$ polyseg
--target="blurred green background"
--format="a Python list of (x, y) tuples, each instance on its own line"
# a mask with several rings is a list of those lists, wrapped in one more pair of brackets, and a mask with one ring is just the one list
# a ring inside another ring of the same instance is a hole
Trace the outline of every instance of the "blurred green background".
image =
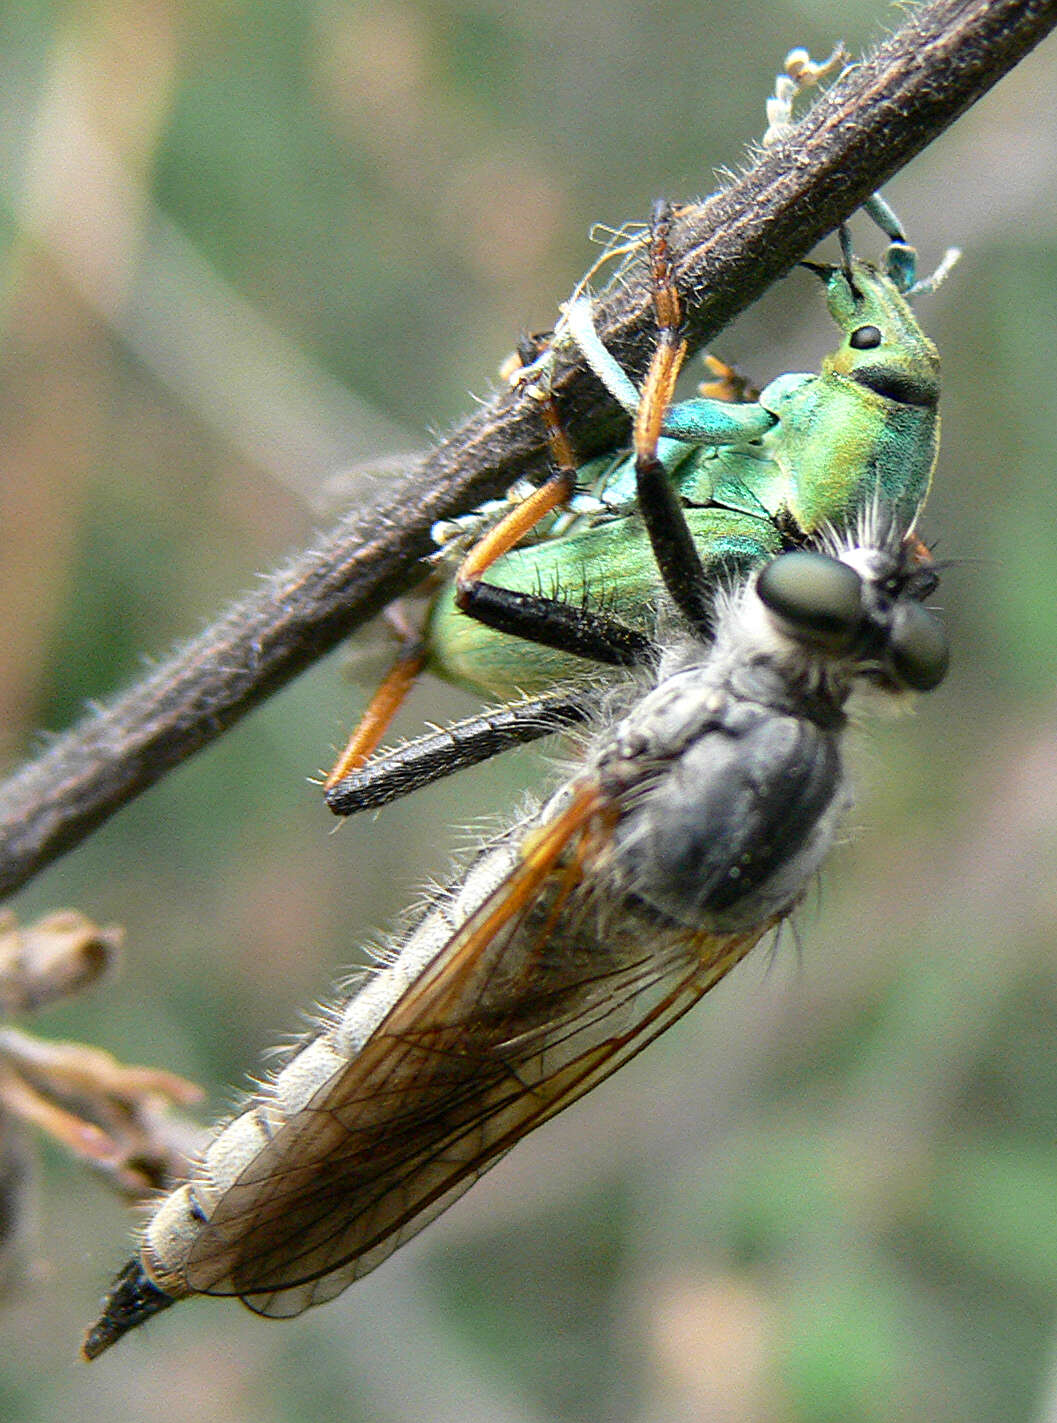
[[(752, 959), (653, 1049), (520, 1148), (416, 1242), (333, 1304), (283, 1326), (256, 1320), (232, 1302), (195, 1301), (140, 1332), (89, 1370), (74, 1354), (106, 1281), (127, 1254), (130, 1215), (97, 1181), (46, 1147), (22, 1281), (1, 1303), (0, 1420), (413, 1420), (863, 1423), (1057, 1419), (1057, 520), (1053, 497), (1057, 325), (1057, 42), (1051, 40), (888, 188), (929, 270), (952, 242), (966, 253), (947, 285), (919, 308), (945, 359), (944, 449), (925, 531), (956, 564), (942, 590), (956, 652), (951, 681), (913, 716), (862, 738), (856, 824), (791, 935)], [(0, 7), (0, 735), (9, 765), (124, 683), (310, 536), (331, 473), (419, 447), (469, 409), (522, 329), (542, 329), (592, 257), (587, 228), (644, 217), (653, 196), (700, 197), (763, 129), (763, 102), (787, 47), (868, 46), (899, 14), (875, 0), (833, 5), (817, 0), (539, 6), (487, 3), (355, 4), (329, 0), (74, 0)], [(32, 1025), (202, 1080), (214, 1111), (431, 874), (441, 874), (466, 825), (508, 807), (547, 774), (542, 756), (511, 757), (336, 833), (309, 778), (332, 757), (360, 702), (336, 655), (122, 814), (18, 897), (23, 917), (67, 903), (128, 929), (120, 978)], [(832, 337), (813, 278), (794, 273), (715, 345), (757, 379), (816, 366)], [(444, 687), (426, 688), (405, 729), (473, 706)], [(860, 251), (880, 249), (873, 229), (857, 224)]]

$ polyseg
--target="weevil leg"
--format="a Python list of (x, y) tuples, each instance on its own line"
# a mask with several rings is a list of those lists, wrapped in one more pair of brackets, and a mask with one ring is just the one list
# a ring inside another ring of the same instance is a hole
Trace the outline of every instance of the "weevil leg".
[[(669, 403), (665, 408), (660, 433), (665, 438), (696, 446), (738, 444), (758, 439), (777, 423), (778, 418), (752, 401), (731, 400), (730, 386), (724, 385), (719, 389), (676, 404)], [(595, 326), (593, 305), (589, 297), (583, 296), (568, 304), (564, 312), (566, 328), (594, 373), (613, 397), (636, 419), (646, 398), (604, 345)], [(665, 329), (665, 312), (658, 306), (658, 321), (661, 332)], [(661, 450), (662, 464), (672, 452)]]
[[(685, 445), (715, 445), (740, 444), (760, 438), (777, 424), (777, 417), (752, 401), (731, 401), (728, 386), (706, 398), (701, 396), (670, 405), (664, 412), (661, 436)], [(603, 344), (594, 325), (593, 306), (585, 296), (566, 308), (567, 327), (591, 369), (614, 398), (636, 419), (646, 397), (645, 388), (642, 393)]]
[(540, 403), (555, 469), (548, 479), (500, 520), (468, 553), (455, 574), (455, 602), (461, 611), (495, 630), (606, 665), (627, 666), (639, 664), (650, 657), (653, 643), (644, 634), (600, 612), (538, 593), (515, 591), (484, 581), (484, 574), (497, 560), (510, 551), (544, 519), (568, 503), (576, 492), (576, 462), (552, 395), (536, 386), (528, 390)]
[[(783, 71), (776, 79), (774, 94), (765, 102), (768, 126), (762, 140), (764, 149), (790, 136), (795, 126), (793, 112), (796, 99), (809, 88), (816, 87), (821, 80), (846, 65), (848, 57), (842, 46), (838, 46), (826, 61), (813, 61), (806, 49), (792, 49), (786, 56)], [(902, 225), (894, 211), (880, 193), (874, 193), (863, 205), (864, 210), (889, 239), (890, 245), (885, 257), (886, 272), (899, 291), (907, 295), (916, 284), (916, 252), (909, 243)]]
[(565, 327), (591, 369), (616, 401), (634, 418), (641, 399), (638, 388), (602, 342), (594, 323), (594, 309), (592, 299), (585, 294), (567, 303), (563, 310)]
[(917, 279), (917, 253), (907, 238), (902, 224), (891, 206), (880, 192), (875, 192), (863, 205), (863, 210), (889, 239), (889, 245), (885, 254), (885, 271), (899, 292), (905, 295), (916, 289)]
[(762, 139), (762, 146), (766, 148), (789, 136), (794, 128), (793, 110), (796, 98), (808, 89), (817, 86), (821, 80), (846, 66), (848, 55), (842, 44), (838, 45), (825, 61), (813, 61), (806, 49), (800, 47), (790, 50), (785, 57), (782, 73), (776, 77), (774, 92), (766, 101), (767, 129)]
[(553, 355), (555, 331), (533, 333), (523, 333), (519, 339), (516, 348), (500, 365), (499, 372), (501, 379), (515, 389), (520, 389), (544, 375), (549, 376)]
[(931, 293), (940, 285), (961, 256), (960, 248), (948, 248), (936, 269), (925, 278), (917, 278), (917, 252), (908, 240), (900, 220), (886, 199), (879, 192), (872, 195), (863, 205), (863, 209), (890, 240), (885, 256), (885, 269), (896, 288), (905, 296), (910, 297)]
[[(798, 96), (847, 64), (848, 55), (841, 45), (824, 61), (813, 61), (806, 49), (798, 48), (787, 53), (782, 73), (777, 76), (773, 95), (766, 100), (767, 128), (761, 144), (765, 149), (790, 136), (796, 128), (793, 111)], [(890, 241), (885, 256), (885, 272), (901, 294), (911, 296), (931, 293), (941, 283), (960, 256), (958, 249), (949, 249), (932, 275), (921, 279), (917, 278), (917, 253), (908, 240), (903, 225), (887, 200), (878, 191), (865, 201), (863, 209)]]

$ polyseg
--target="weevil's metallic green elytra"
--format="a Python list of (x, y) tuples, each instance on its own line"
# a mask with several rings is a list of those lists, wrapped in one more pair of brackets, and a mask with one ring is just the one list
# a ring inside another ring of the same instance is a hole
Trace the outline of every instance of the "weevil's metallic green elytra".
[[(489, 572), (489, 580), (519, 591), (551, 594), (605, 610), (623, 623), (647, 632), (652, 628), (657, 589), (656, 564), (644, 526), (636, 516), (625, 515), (596, 521), (590, 528), (515, 550), (498, 561)], [(428, 628), (429, 668), (434, 674), (482, 694), (507, 700), (518, 691), (537, 693), (564, 679), (591, 677), (596, 665), (570, 654), (493, 631), (457, 610), (452, 588), (444, 588), (433, 605)], [(718, 573), (748, 568), (783, 551), (778, 527), (766, 517), (724, 509), (688, 509), (688, 522), (707, 567)], [(622, 461), (633, 471), (634, 462)]]
[[(939, 357), (900, 288), (912, 283), (853, 258), (848, 266), (826, 270), (827, 305), (843, 337), (817, 374), (783, 374), (769, 384), (754, 403), (734, 404), (698, 397), (672, 407), (665, 422), (660, 454), (688, 510), (688, 521), (707, 569), (717, 574), (757, 564), (828, 523), (844, 526), (872, 501), (880, 498), (909, 526), (927, 497), (938, 448)], [(489, 572), (489, 580), (513, 589), (552, 595), (605, 608), (643, 632), (651, 629), (657, 572), (644, 527), (635, 513), (634, 459), (626, 451), (582, 467), (578, 483), (600, 495), (604, 508), (501, 558)], [(562, 679), (584, 677), (589, 667), (581, 659), (491, 630), (455, 609), (453, 590), (445, 589), (434, 603), (427, 632), (431, 671), (489, 696), (509, 697), (515, 690), (537, 692)]]

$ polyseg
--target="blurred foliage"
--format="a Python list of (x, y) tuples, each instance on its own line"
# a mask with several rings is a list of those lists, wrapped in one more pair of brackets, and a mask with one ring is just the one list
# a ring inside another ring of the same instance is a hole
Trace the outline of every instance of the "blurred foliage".
[[(857, 833), (770, 959), (763, 950), (638, 1062), (520, 1148), (416, 1242), (334, 1304), (279, 1328), (222, 1301), (185, 1305), (86, 1370), (72, 1359), (99, 1292), (127, 1251), (129, 1219), (98, 1184), (50, 1151), (24, 1283), (4, 1301), (0, 1419), (167, 1419), (694, 1420), (801, 1423), (1057, 1418), (1057, 900), (1056, 515), (1048, 494), (1057, 453), (1051, 356), (1057, 325), (1057, 49), (1051, 39), (889, 188), (928, 268), (952, 242), (967, 252), (947, 285), (920, 309), (945, 358), (944, 449), (925, 531), (953, 563), (942, 590), (957, 654), (952, 679), (915, 716), (867, 736)], [(700, 196), (763, 129), (763, 101), (787, 47), (868, 46), (898, 15), (875, 0), (833, 6), (808, 0), (554, 6), (317, 0), (14, 0), (0, 8), (0, 600), (5, 610), (0, 725), (9, 764), (133, 675), (309, 535), (328, 473), (417, 447), (468, 409), (522, 329), (542, 329), (591, 258), (588, 226), (642, 218), (653, 196)], [(218, 1112), (252, 1066), (451, 852), (447, 828), (508, 807), (545, 773), (537, 755), (513, 757), (335, 834), (308, 778), (355, 717), (357, 694), (334, 657), (137, 803), (19, 897), (24, 917), (66, 903), (127, 927), (127, 966), (117, 985), (47, 1015), (45, 1028), (203, 1081)], [(814, 281), (793, 273), (717, 344), (757, 379), (816, 365), (831, 336)], [(444, 719), (468, 703), (432, 687), (408, 716)]]

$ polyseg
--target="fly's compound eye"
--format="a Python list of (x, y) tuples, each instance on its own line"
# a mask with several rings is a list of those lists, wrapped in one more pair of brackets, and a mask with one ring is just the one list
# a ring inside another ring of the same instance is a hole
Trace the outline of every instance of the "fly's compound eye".
[(894, 607), (886, 660), (888, 669), (900, 684), (911, 690), (924, 692), (933, 689), (943, 681), (949, 668), (950, 649), (946, 633), (936, 617), (919, 603), (903, 601)]
[(799, 551), (780, 556), (764, 568), (758, 577), (757, 592), (764, 605), (784, 623), (791, 635), (812, 646), (838, 653), (851, 650), (856, 643), (864, 621), (863, 584), (859, 574), (847, 564), (822, 554), (806, 551)]
[(849, 338), (849, 344), (852, 349), (859, 350), (875, 349), (882, 344), (883, 338), (881, 330), (876, 325), (864, 325), (853, 331)]

